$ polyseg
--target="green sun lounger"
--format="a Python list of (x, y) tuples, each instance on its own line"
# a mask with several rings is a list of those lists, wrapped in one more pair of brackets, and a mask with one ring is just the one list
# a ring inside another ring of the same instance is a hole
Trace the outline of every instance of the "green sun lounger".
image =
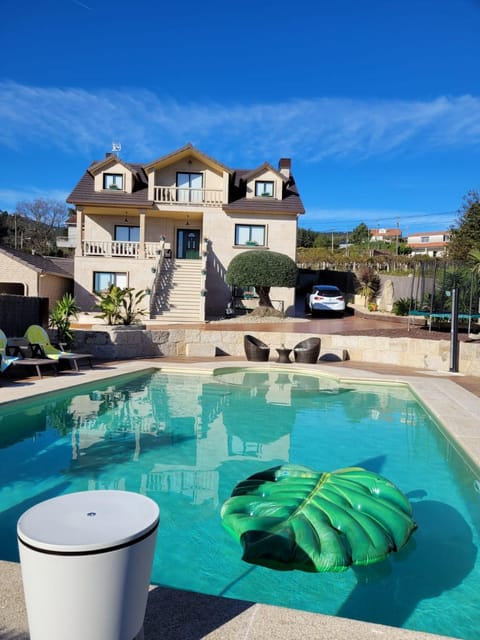
[(56, 361), (66, 361), (77, 371), (79, 371), (79, 366), (82, 362), (86, 363), (93, 369), (92, 358), (92, 354), (88, 354), (68, 352), (62, 350), (52, 345), (48, 334), (44, 328), (38, 325), (31, 325), (25, 333), (25, 337), (34, 348), (38, 349), (38, 354)]

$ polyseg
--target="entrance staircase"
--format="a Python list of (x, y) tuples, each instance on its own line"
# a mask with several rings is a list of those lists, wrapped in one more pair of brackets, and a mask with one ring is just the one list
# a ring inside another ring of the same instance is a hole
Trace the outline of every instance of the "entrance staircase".
[(202, 261), (197, 259), (188, 259), (176, 260), (172, 259), (163, 259), (160, 275), (156, 280), (155, 290), (152, 292), (150, 318), (159, 321), (169, 323), (183, 323), (204, 321), (204, 299), (200, 294), (202, 283)]

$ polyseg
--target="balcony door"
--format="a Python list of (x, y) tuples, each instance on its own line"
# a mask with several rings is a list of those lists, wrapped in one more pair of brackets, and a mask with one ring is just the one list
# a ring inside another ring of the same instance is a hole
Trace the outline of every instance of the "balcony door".
[(203, 198), (202, 194), (203, 182), (203, 173), (194, 173), (178, 172), (176, 177), (177, 195), (177, 202), (202, 202)]
[(179, 259), (196, 259), (200, 258), (200, 231), (198, 230), (185, 228), (183, 229), (177, 229), (177, 246), (176, 257)]

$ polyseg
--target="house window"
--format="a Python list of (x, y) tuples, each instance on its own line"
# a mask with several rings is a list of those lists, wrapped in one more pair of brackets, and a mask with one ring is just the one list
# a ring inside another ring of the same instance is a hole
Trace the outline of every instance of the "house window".
[(115, 285), (121, 288), (127, 287), (127, 274), (123, 272), (94, 272), (94, 280), (93, 289), (94, 293), (99, 293), (109, 288), (111, 285)]
[(123, 190), (123, 174), (115, 174), (103, 173), (103, 189), (119, 190)]
[(182, 202), (203, 202), (203, 173), (188, 173), (178, 172), (176, 177), (177, 195), (177, 201)]
[(265, 225), (247, 225), (237, 224), (235, 227), (235, 245), (260, 246), (265, 246)]
[(140, 227), (138, 226), (115, 225), (115, 235), (114, 240), (124, 242), (139, 242)]
[(421, 243), (429, 243), (430, 241), (430, 240), (429, 236), (422, 236), (421, 239)]
[(274, 181), (255, 181), (255, 196), (259, 197), (263, 196), (268, 197), (273, 197), (274, 193)]

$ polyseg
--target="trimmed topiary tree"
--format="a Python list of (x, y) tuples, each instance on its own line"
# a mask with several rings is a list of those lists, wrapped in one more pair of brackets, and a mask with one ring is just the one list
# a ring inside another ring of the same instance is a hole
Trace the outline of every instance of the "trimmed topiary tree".
[(226, 281), (229, 285), (243, 287), (254, 287), (259, 298), (259, 306), (273, 307), (270, 297), (270, 287), (292, 287), (296, 285), (298, 270), (294, 261), (288, 255), (265, 250), (253, 250), (241, 253), (234, 257), (230, 263), (226, 275)]

